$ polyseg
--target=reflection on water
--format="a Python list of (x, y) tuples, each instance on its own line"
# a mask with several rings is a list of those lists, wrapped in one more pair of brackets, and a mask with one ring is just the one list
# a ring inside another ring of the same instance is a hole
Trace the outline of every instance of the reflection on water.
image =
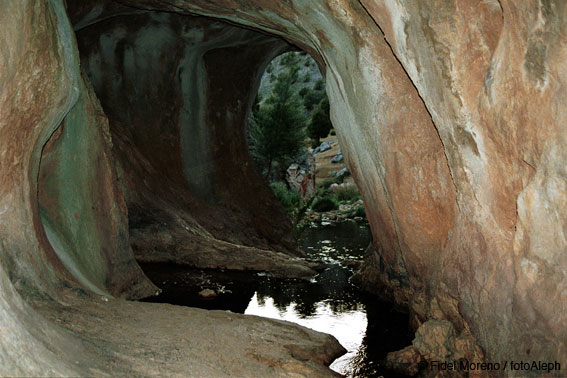
[(365, 249), (370, 241), (370, 234), (367, 226), (355, 223), (343, 223), (339, 225), (306, 229), (302, 236), (302, 246), (309, 258), (317, 259), (324, 262), (325, 268), (313, 281), (308, 283), (297, 280), (280, 281), (267, 279), (259, 285), (245, 313), (290, 321), (315, 330), (332, 334), (349, 352), (331, 364), (332, 369), (343, 374), (349, 374), (352, 370), (350, 363), (356, 355), (361, 346), (368, 323), (365, 306), (360, 299), (358, 291), (348, 280), (353, 271), (347, 264), (357, 260), (361, 260)]
[[(407, 330), (408, 317), (394, 311), (389, 304), (380, 302), (374, 297), (367, 296), (349, 282), (353, 265), (362, 260), (363, 253), (370, 240), (370, 233), (366, 225), (347, 222), (336, 225), (305, 230), (302, 236), (302, 246), (309, 257), (323, 261), (325, 269), (310, 282), (302, 280), (283, 280), (265, 276), (204, 271), (189, 271), (185, 268), (166, 266), (147, 265), (142, 266), (150, 278), (165, 291), (153, 301), (212, 309), (218, 309), (290, 321), (315, 330), (332, 334), (349, 352), (332, 363), (331, 369), (348, 376), (369, 377), (385, 374), (392, 376), (391, 372), (385, 372), (380, 362), (387, 352), (400, 349), (411, 343)], [(213, 288), (220, 294), (213, 300), (201, 299), (196, 293), (203, 288)]]
[(255, 293), (244, 314), (255, 315), (288, 321), (322, 332), (329, 333), (336, 337), (344, 348), (349, 352), (333, 362), (330, 368), (343, 374), (349, 374), (352, 370), (351, 361), (356, 358), (357, 353), (361, 346), (362, 342), (367, 326), (367, 317), (363, 308), (359, 308), (354, 310), (336, 311), (336, 307), (331, 302), (325, 301), (318, 302), (309, 316), (302, 315), (296, 303), (291, 303), (283, 310), (275, 306), (274, 299), (270, 297), (259, 300), (257, 292)]

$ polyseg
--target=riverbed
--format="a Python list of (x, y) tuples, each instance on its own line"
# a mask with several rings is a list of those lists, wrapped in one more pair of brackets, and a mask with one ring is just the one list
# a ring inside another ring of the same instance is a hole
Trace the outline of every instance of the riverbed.
[[(408, 315), (394, 311), (392, 306), (362, 292), (348, 281), (354, 269), (360, 263), (371, 236), (367, 224), (360, 222), (344, 222), (337, 224), (307, 228), (301, 235), (300, 243), (308, 257), (322, 262), (324, 269), (310, 281), (277, 279), (261, 273), (243, 273), (195, 270), (169, 265), (143, 265), (144, 272), (164, 291), (150, 301), (211, 309), (217, 309), (290, 321), (315, 330), (332, 334), (349, 352), (332, 363), (331, 369), (348, 377), (395, 376), (392, 372), (385, 371), (381, 363), (387, 352), (401, 349), (412, 342), (408, 330)], [(197, 294), (201, 289), (212, 289), (217, 293), (217, 297), (204, 299)]]

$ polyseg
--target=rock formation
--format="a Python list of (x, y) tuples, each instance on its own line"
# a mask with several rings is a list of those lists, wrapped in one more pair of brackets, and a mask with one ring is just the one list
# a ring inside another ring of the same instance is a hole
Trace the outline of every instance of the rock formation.
[[(295, 254), (285, 226), (279, 229), (279, 216), (269, 217), (270, 194), (249, 165), (244, 136), (245, 120), (264, 66), (288, 46), (276, 36), (311, 53), (325, 74), (333, 121), (347, 165), (362, 193), (375, 241), (357, 278), (366, 289), (391, 296), (411, 310), (413, 327), (421, 327), (413, 349), (425, 357), (429, 330), (446, 329), (453, 344), (466, 339), (449, 354), (478, 356), (478, 346), (487, 360), (557, 360), (567, 367), (566, 234), (567, 215), (566, 122), (564, 72), (567, 8), (561, 0), (459, 0), (313, 0), (309, 1), (227, 0), (66, 0), (67, 12), (61, 0), (7, 0), (0, 3), (0, 178), (0, 325), (5, 331), (0, 342), (0, 375), (136, 373), (135, 364), (155, 357), (159, 372), (188, 373), (176, 365), (164, 365), (168, 355), (151, 351), (177, 347), (183, 357), (195, 345), (161, 338), (152, 344), (153, 331), (127, 327), (129, 340), (136, 337), (139, 344), (124, 346), (124, 340), (101, 334), (140, 319), (136, 313), (159, 314), (163, 306), (102, 299), (108, 296), (138, 298), (156, 291), (134, 261), (129, 239), (139, 256), (151, 256), (168, 240), (195, 246), (163, 258), (184, 260), (192, 249), (242, 251), (255, 246), (264, 253)], [(310, 333), (311, 347), (280, 347), (289, 360), (278, 361), (266, 356), (239, 354), (242, 359), (283, 371), (328, 373), (321, 366), (340, 351), (334, 346), (325, 356), (314, 357), (328, 340)], [(205, 366), (199, 373), (222, 373), (232, 360)], [(202, 313), (170, 308), (180, 320), (188, 315), (205, 324)], [(155, 329), (174, 335), (156, 314)], [(248, 326), (247, 320), (227, 315), (226, 321)], [(78, 40), (84, 73), (79, 69)], [(281, 330), (289, 325), (271, 324)]]

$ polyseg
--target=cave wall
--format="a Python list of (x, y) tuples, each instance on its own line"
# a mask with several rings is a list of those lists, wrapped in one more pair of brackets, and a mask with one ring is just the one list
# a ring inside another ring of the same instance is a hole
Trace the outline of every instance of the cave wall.
[[(127, 301), (115, 297), (134, 299), (154, 294), (157, 288), (143, 275), (128, 244), (127, 209), (120, 177), (116, 171), (107, 119), (86, 77), (81, 72), (75, 37), (62, 0), (17, 1), (0, 2), (0, 157), (0, 366), (0, 376), (111, 376), (172, 375), (227, 376), (236, 370), (245, 375), (253, 372), (264, 376), (289, 372), (317, 377), (329, 376), (328, 364), (345, 350), (330, 336), (289, 324), (222, 312), (212, 313), (203, 310)], [(226, 356), (221, 361), (211, 357), (211, 344), (215, 344), (214, 353)], [(243, 345), (259, 345), (254, 354)], [(274, 367), (277, 359), (285, 361), (287, 365)], [(282, 334), (288, 335), (284, 344), (277, 337)]]
[(369, 289), (389, 290), (398, 301), (410, 304), (415, 326), (431, 318), (451, 320), (458, 332), (470, 330), (490, 359), (556, 359), (565, 363), (565, 316), (563, 295), (565, 284), (565, 211), (563, 189), (565, 185), (563, 111), (559, 104), (564, 94), (562, 60), (565, 48), (563, 31), (566, 10), (562, 2), (550, 1), (400, 1), (330, 1), (275, 3), (266, 1), (160, 2), (149, 0), (120, 0), (121, 4), (214, 16), (283, 36), (312, 54), (325, 66), (332, 118), (349, 165), (363, 193), (375, 241), (375, 252), (370, 251), (367, 265), (359, 275)]
[[(43, 147), (57, 129), (66, 123), (65, 132), (77, 138), (94, 137), (92, 148), (81, 151), (78, 159), (93, 159), (100, 162), (92, 168), (104, 178), (113, 176), (106, 164), (108, 160), (100, 119), (91, 113), (96, 104), (95, 96), (88, 91), (78, 69), (78, 53), (74, 44), (73, 32), (61, 1), (20, 1), (0, 3), (0, 21), (3, 25), (0, 61), (0, 187), (0, 327), (2, 334), (0, 345), (0, 375), (49, 376), (74, 375), (73, 365), (87, 362), (89, 357), (79, 339), (47, 320), (35, 310), (34, 302), (57, 303), (63, 293), (74, 288), (85, 295), (85, 289), (103, 292), (105, 296), (139, 297), (153, 294), (156, 289), (137, 266), (130, 248), (120, 244), (124, 240), (113, 232), (104, 236), (99, 231), (100, 219), (88, 233), (77, 234), (90, 216), (98, 213), (90, 208), (92, 196), (77, 199), (76, 209), (63, 206), (60, 213), (51, 213), (48, 205), (42, 209), (43, 216), (53, 215), (53, 226), (67, 238), (57, 253), (49, 242), (41, 219), (38, 201), (38, 185), (47, 185), (38, 175)], [(120, 196), (112, 192), (113, 186), (107, 184), (98, 205), (120, 206)], [(84, 177), (83, 168), (69, 164), (65, 174), (87, 180), (84, 184), (96, 187), (98, 178)], [(124, 217), (125, 208), (106, 209), (112, 221)], [(91, 256), (81, 261), (87, 239), (94, 237)], [(120, 275), (110, 279), (114, 268), (120, 270)], [(64, 185), (54, 185), (53, 191), (61, 190)], [(97, 363), (91, 360), (91, 366), (96, 369)], [(70, 216), (70, 210), (80, 217)], [(81, 122), (76, 122), (77, 117), (83, 117)]]
[[(458, 332), (470, 332), (490, 360), (557, 360), (567, 365), (566, 350), (565, 197), (565, 111), (561, 101), (565, 96), (565, 5), (559, 1), (468, 1), (462, 0), (394, 1), (363, 0), (351, 2), (330, 0), (277, 2), (257, 0), (180, 1), (127, 0), (78, 2), (67, 0), (72, 24), (93, 28), (100, 20), (129, 13), (143, 14), (146, 9), (213, 16), (280, 36), (310, 52), (325, 70), (332, 118), (349, 166), (363, 195), (375, 242), (358, 277), (369, 290), (388, 291), (398, 302), (409, 305), (416, 327), (429, 319), (449, 319)], [(0, 64), (0, 187), (0, 326), (8, 330), (0, 342), (0, 374), (70, 375), (81, 370), (72, 367), (79, 354), (71, 350), (88, 344), (34, 312), (35, 301), (56, 301), (63, 291), (86, 286), (55, 253), (45, 234), (37, 199), (40, 158), (45, 144), (45, 169), (62, 163), (71, 177), (92, 180), (71, 163), (62, 162), (57, 150), (71, 149), (87, 134), (99, 141), (92, 153), (103, 160), (95, 165), (108, 181), (114, 178), (104, 142), (104, 122), (91, 113), (98, 131), (85, 127), (82, 135), (71, 120), (62, 121), (77, 103), (85, 108), (71, 112), (80, 118), (98, 107), (81, 79), (72, 32), (61, 1), (1, 1)], [(107, 279), (113, 260), (123, 261), (124, 277), (133, 277), (148, 293), (153, 287), (137, 272), (131, 253), (117, 234), (102, 243), (98, 239), (105, 228), (91, 204), (104, 202), (104, 209), (115, 208), (112, 219), (125, 220), (119, 185), (109, 193), (82, 207), (81, 222), (96, 228), (92, 262), (99, 267), (79, 271), (101, 290), (119, 293), (126, 288)], [(87, 240), (81, 240), (81, 227), (63, 218), (56, 227), (70, 243), (64, 254), (80, 265)], [(50, 193), (65, 193), (67, 189), (58, 182), (39, 176)], [(127, 196), (138, 179), (119, 171)], [(65, 204), (60, 215), (75, 216), (73, 207)], [(152, 169), (151, 165), (131, 169), (142, 176)], [(133, 148), (132, 156), (144, 161), (143, 149)], [(57, 219), (48, 203), (44, 208), (49, 219)], [(157, 209), (170, 211), (171, 204), (158, 203)], [(116, 145), (129, 142), (117, 136)], [(98, 365), (103, 369), (111, 353)], [(142, 199), (141, 209), (152, 209)], [(166, 168), (181, 170), (180, 164)]]
[[(248, 113), (264, 69), (272, 58), (290, 48), (286, 42), (257, 32), (202, 18), (165, 12), (130, 12), (90, 24), (77, 31), (82, 64), (110, 120), (110, 130), (114, 140), (114, 155), (117, 157), (125, 190), (134, 252), (147, 262), (148, 256), (156, 262), (155, 250), (170, 248), (164, 244), (165, 233), (179, 245), (196, 244), (188, 238), (205, 238), (209, 241), (216, 239), (240, 245), (298, 254), (286, 214), (276, 205), (271, 192), (264, 183), (248, 155), (245, 133)], [(152, 242), (150, 234), (160, 225), (161, 236)], [(183, 256), (198, 248), (184, 247)]]

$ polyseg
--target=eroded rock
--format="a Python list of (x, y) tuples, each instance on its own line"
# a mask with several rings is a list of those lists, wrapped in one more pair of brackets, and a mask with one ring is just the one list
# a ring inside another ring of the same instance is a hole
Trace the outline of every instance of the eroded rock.
[[(112, 312), (124, 309), (124, 301), (99, 311), (77, 301), (71, 308), (55, 306), (68, 319), (69, 328), (58, 327), (48, 305), (63, 301), (61, 291), (85, 292), (80, 273), (103, 292), (127, 293), (128, 282), (114, 276), (124, 273), (141, 293), (153, 288), (139, 273), (122, 234), (99, 240), (109, 229), (97, 215), (115, 206), (110, 223), (125, 231), (124, 215), (128, 206), (134, 230), (170, 218), (203, 236), (246, 246), (248, 242), (292, 250), (268, 216), (249, 211), (249, 206), (209, 206), (210, 198), (235, 200), (236, 205), (257, 202), (263, 186), (254, 180), (240, 184), (232, 170), (246, 154), (241, 134), (254, 80), (230, 88), (230, 79), (239, 74), (225, 63), (250, 62), (251, 50), (244, 48), (210, 49), (195, 67), (181, 72), (178, 64), (185, 56), (177, 37), (183, 34), (174, 21), (172, 34), (155, 24), (175, 16), (149, 15), (150, 10), (211, 16), (283, 37), (312, 54), (326, 75), (332, 118), (345, 160), (362, 194), (375, 241), (359, 276), (367, 289), (388, 294), (411, 309), (414, 326), (450, 319), (455, 335), (471, 330), (463, 344), (483, 347), (487, 360), (556, 360), (567, 366), (565, 4), (559, 1), (330, 1), (331, 0), (274, 2), (266, 0), (167, 1), (156, 0), (68, 1), (69, 14), (78, 31), (92, 29), (91, 59), (84, 63), (109, 119), (126, 202), (120, 201), (120, 185), (103, 186), (111, 189), (95, 201), (85, 201), (78, 213), (70, 203), (47, 211), (66, 218), (53, 222), (56, 232), (69, 235), (64, 255), (83, 269), (72, 271), (50, 245), (39, 213), (37, 177), (42, 149), (76, 103), (82, 90), (74, 37), (60, 0), (10, 1), (0, 3), (0, 326), (10, 331), (2, 335), (2, 375), (97, 375), (109, 371), (110, 355), (100, 350), (77, 357), (94, 339), (117, 353), (128, 350), (119, 372), (133, 373), (140, 359), (116, 339), (101, 342), (100, 332), (112, 326)], [(99, 134), (91, 129), (95, 147), (92, 155), (78, 156), (90, 164), (93, 156), (101, 158), (91, 169), (106, 180), (114, 180)], [(76, 337), (71, 313), (101, 315), (96, 318), (98, 334)], [(459, 341), (444, 325), (440, 331), (449, 343), (431, 344), (426, 333), (421, 336), (437, 355), (459, 352)], [(128, 77), (121, 70), (139, 52), (157, 75)], [(219, 74), (191, 82), (190, 96), (179, 95), (179, 87), (168, 84), (206, 70)], [(203, 25), (203, 33), (219, 46), (230, 33)], [(254, 354), (256, 361), (267, 361), (283, 369), (297, 366)], [(45, 167), (58, 167), (60, 159), (46, 149)], [(41, 178), (51, 193), (62, 193), (57, 183)], [(197, 138), (172, 138), (185, 130), (195, 131)], [(233, 225), (251, 220), (248, 235)], [(132, 43), (150, 25), (158, 31)], [(196, 129), (179, 128), (180, 114)], [(262, 51), (256, 62), (265, 62), (273, 46)], [(157, 345), (141, 341), (139, 350), (152, 350)], [(243, 78), (260, 71), (263, 63), (257, 63)], [(90, 273), (83, 260), (89, 254), (94, 264)], [(110, 75), (97, 83), (96, 68), (105, 62), (99, 77)], [(157, 102), (162, 112), (143, 113)], [(69, 163), (70, 177), (82, 176)], [(198, 93), (210, 95), (205, 107)], [(185, 37), (203, 41), (192, 31)], [(37, 315), (33, 308), (42, 308), (46, 315)], [(90, 370), (82, 362), (93, 361)]]

